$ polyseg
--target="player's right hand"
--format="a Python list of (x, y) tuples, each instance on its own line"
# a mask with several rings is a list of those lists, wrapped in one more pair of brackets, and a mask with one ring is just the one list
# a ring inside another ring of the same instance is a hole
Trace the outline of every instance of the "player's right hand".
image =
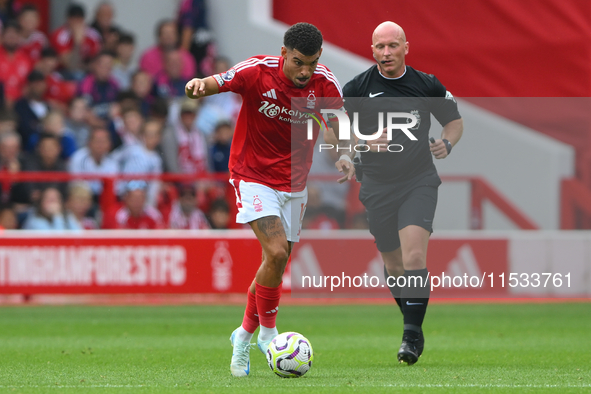
[(344, 176), (336, 181), (341, 184), (347, 181), (352, 180), (355, 174), (355, 168), (351, 160), (352, 159), (343, 159), (343, 156), (347, 155), (342, 155), (340, 159), (335, 163), (335, 165), (338, 171), (344, 174)]
[(197, 99), (201, 97), (205, 96), (205, 83), (204, 79), (195, 78), (186, 83), (185, 89), (186, 96), (192, 99)]

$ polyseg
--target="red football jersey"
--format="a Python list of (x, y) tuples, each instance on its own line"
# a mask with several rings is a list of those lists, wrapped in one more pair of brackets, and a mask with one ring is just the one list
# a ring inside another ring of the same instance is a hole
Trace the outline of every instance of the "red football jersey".
[[(93, 28), (87, 27), (85, 32), (85, 36), (81, 48), (81, 55), (84, 60), (89, 60), (99, 53), (101, 46), (101, 38), (99, 33)], [(59, 56), (72, 50), (74, 44), (73, 41), (71, 31), (66, 26), (62, 26), (52, 34), (51, 41), (52, 45), (56, 50)]]
[(104, 229), (160, 229), (164, 228), (161, 215), (155, 208), (149, 207), (146, 207), (142, 216), (136, 218), (131, 216), (128, 209), (126, 207), (122, 207), (113, 213), (105, 215), (103, 226)]
[(24, 40), (20, 47), (20, 49), (28, 55), (32, 62), (35, 62), (40, 59), (41, 51), (49, 45), (48, 39), (44, 33), (40, 31), (34, 31), (28, 38)]
[(8, 54), (4, 49), (0, 49), (0, 81), (4, 82), (5, 96), (10, 100), (15, 101), (22, 96), (22, 90), (26, 82), (27, 77), (32, 68), (32, 64), (27, 55), (19, 49), (12, 55)]
[(59, 73), (55, 72), (46, 77), (47, 89), (45, 97), (46, 100), (54, 100), (62, 103), (67, 105), (70, 101), (76, 94), (77, 86), (76, 82), (72, 81), (65, 81)]
[[(307, 126), (301, 113), (307, 109), (292, 109), (291, 98), (302, 98), (313, 106), (317, 98), (322, 98), (323, 109), (339, 109), (343, 107), (342, 90), (335, 76), (323, 65), (319, 64), (305, 88), (299, 88), (283, 74), (283, 57), (273, 56), (256, 56), (234, 66), (225, 73), (213, 75), (219, 87), (220, 92), (232, 91), (241, 95), (243, 99), (234, 134), (229, 162), (229, 167), (232, 179), (259, 183), (280, 191), (288, 192), (304, 190), (312, 161), (313, 150), (320, 127), (313, 121), (314, 139), (307, 140)], [(302, 123), (292, 124), (292, 115)], [(318, 106), (314, 110), (321, 110)]]

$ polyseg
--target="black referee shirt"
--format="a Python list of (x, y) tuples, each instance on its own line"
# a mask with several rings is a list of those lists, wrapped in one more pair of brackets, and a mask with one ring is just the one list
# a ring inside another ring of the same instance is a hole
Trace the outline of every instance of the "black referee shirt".
[[(424, 73), (407, 66), (404, 75), (397, 79), (387, 78), (381, 75), (376, 64), (348, 82), (344, 87), (345, 107), (352, 123), (354, 113), (358, 114), (360, 132), (365, 135), (374, 134), (378, 129), (379, 113), (397, 112), (410, 113), (416, 116), (419, 121), (417, 125), (408, 130), (418, 139), (414, 142), (401, 130), (393, 130), (390, 149), (394, 152), (361, 152), (364, 175), (378, 181), (392, 183), (404, 182), (431, 169), (436, 172), (429, 146), (429, 131), (431, 123), (431, 112), (442, 126), (453, 120), (461, 118), (454, 98), (439, 81), (435, 76)], [(397, 118), (392, 123), (405, 123), (411, 119)], [(384, 115), (384, 127), (387, 125)]]

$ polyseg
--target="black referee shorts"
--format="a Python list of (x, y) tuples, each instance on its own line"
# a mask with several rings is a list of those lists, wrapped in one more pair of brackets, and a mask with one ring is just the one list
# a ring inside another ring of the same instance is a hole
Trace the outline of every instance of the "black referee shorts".
[(380, 252), (390, 252), (398, 249), (401, 245), (398, 231), (410, 225), (417, 225), (432, 233), (432, 227), (437, 201), (438, 186), (442, 183), (436, 172), (430, 171), (408, 181), (392, 184), (379, 182), (364, 176), (360, 192), (360, 200), (366, 208), (367, 212), (370, 232), (374, 237), (377, 248)]

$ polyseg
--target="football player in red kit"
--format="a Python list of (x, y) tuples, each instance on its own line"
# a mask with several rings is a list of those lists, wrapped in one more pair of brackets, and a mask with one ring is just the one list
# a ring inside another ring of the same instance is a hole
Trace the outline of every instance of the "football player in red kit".
[[(243, 100), (232, 143), (229, 165), (231, 182), (235, 189), (238, 209), (237, 223), (249, 223), (263, 248), (263, 260), (249, 289), (246, 310), (241, 326), (234, 331), (230, 339), (234, 348), (230, 369), (234, 376), (247, 376), (249, 372), (249, 359), (250, 341), (256, 329), (260, 326), (257, 344), (264, 355), (270, 342), (278, 333), (275, 323), (281, 294), (282, 277), (294, 242), (299, 241), (299, 234), (307, 200), (306, 180), (310, 168), (315, 140), (307, 140), (305, 124), (291, 126), (292, 98), (323, 98), (322, 106), (326, 109), (341, 109), (343, 105), (341, 88), (336, 78), (325, 66), (318, 63), (322, 50), (322, 33), (314, 26), (307, 23), (299, 23), (290, 27), (285, 34), (280, 56), (256, 56), (239, 63), (224, 73), (189, 81), (186, 86), (186, 95), (192, 99), (229, 91), (240, 94)], [(346, 179), (352, 179), (354, 170), (347, 156), (341, 163)], [(335, 130), (338, 126), (337, 122), (330, 122)], [(313, 135), (319, 135), (316, 128)]]

